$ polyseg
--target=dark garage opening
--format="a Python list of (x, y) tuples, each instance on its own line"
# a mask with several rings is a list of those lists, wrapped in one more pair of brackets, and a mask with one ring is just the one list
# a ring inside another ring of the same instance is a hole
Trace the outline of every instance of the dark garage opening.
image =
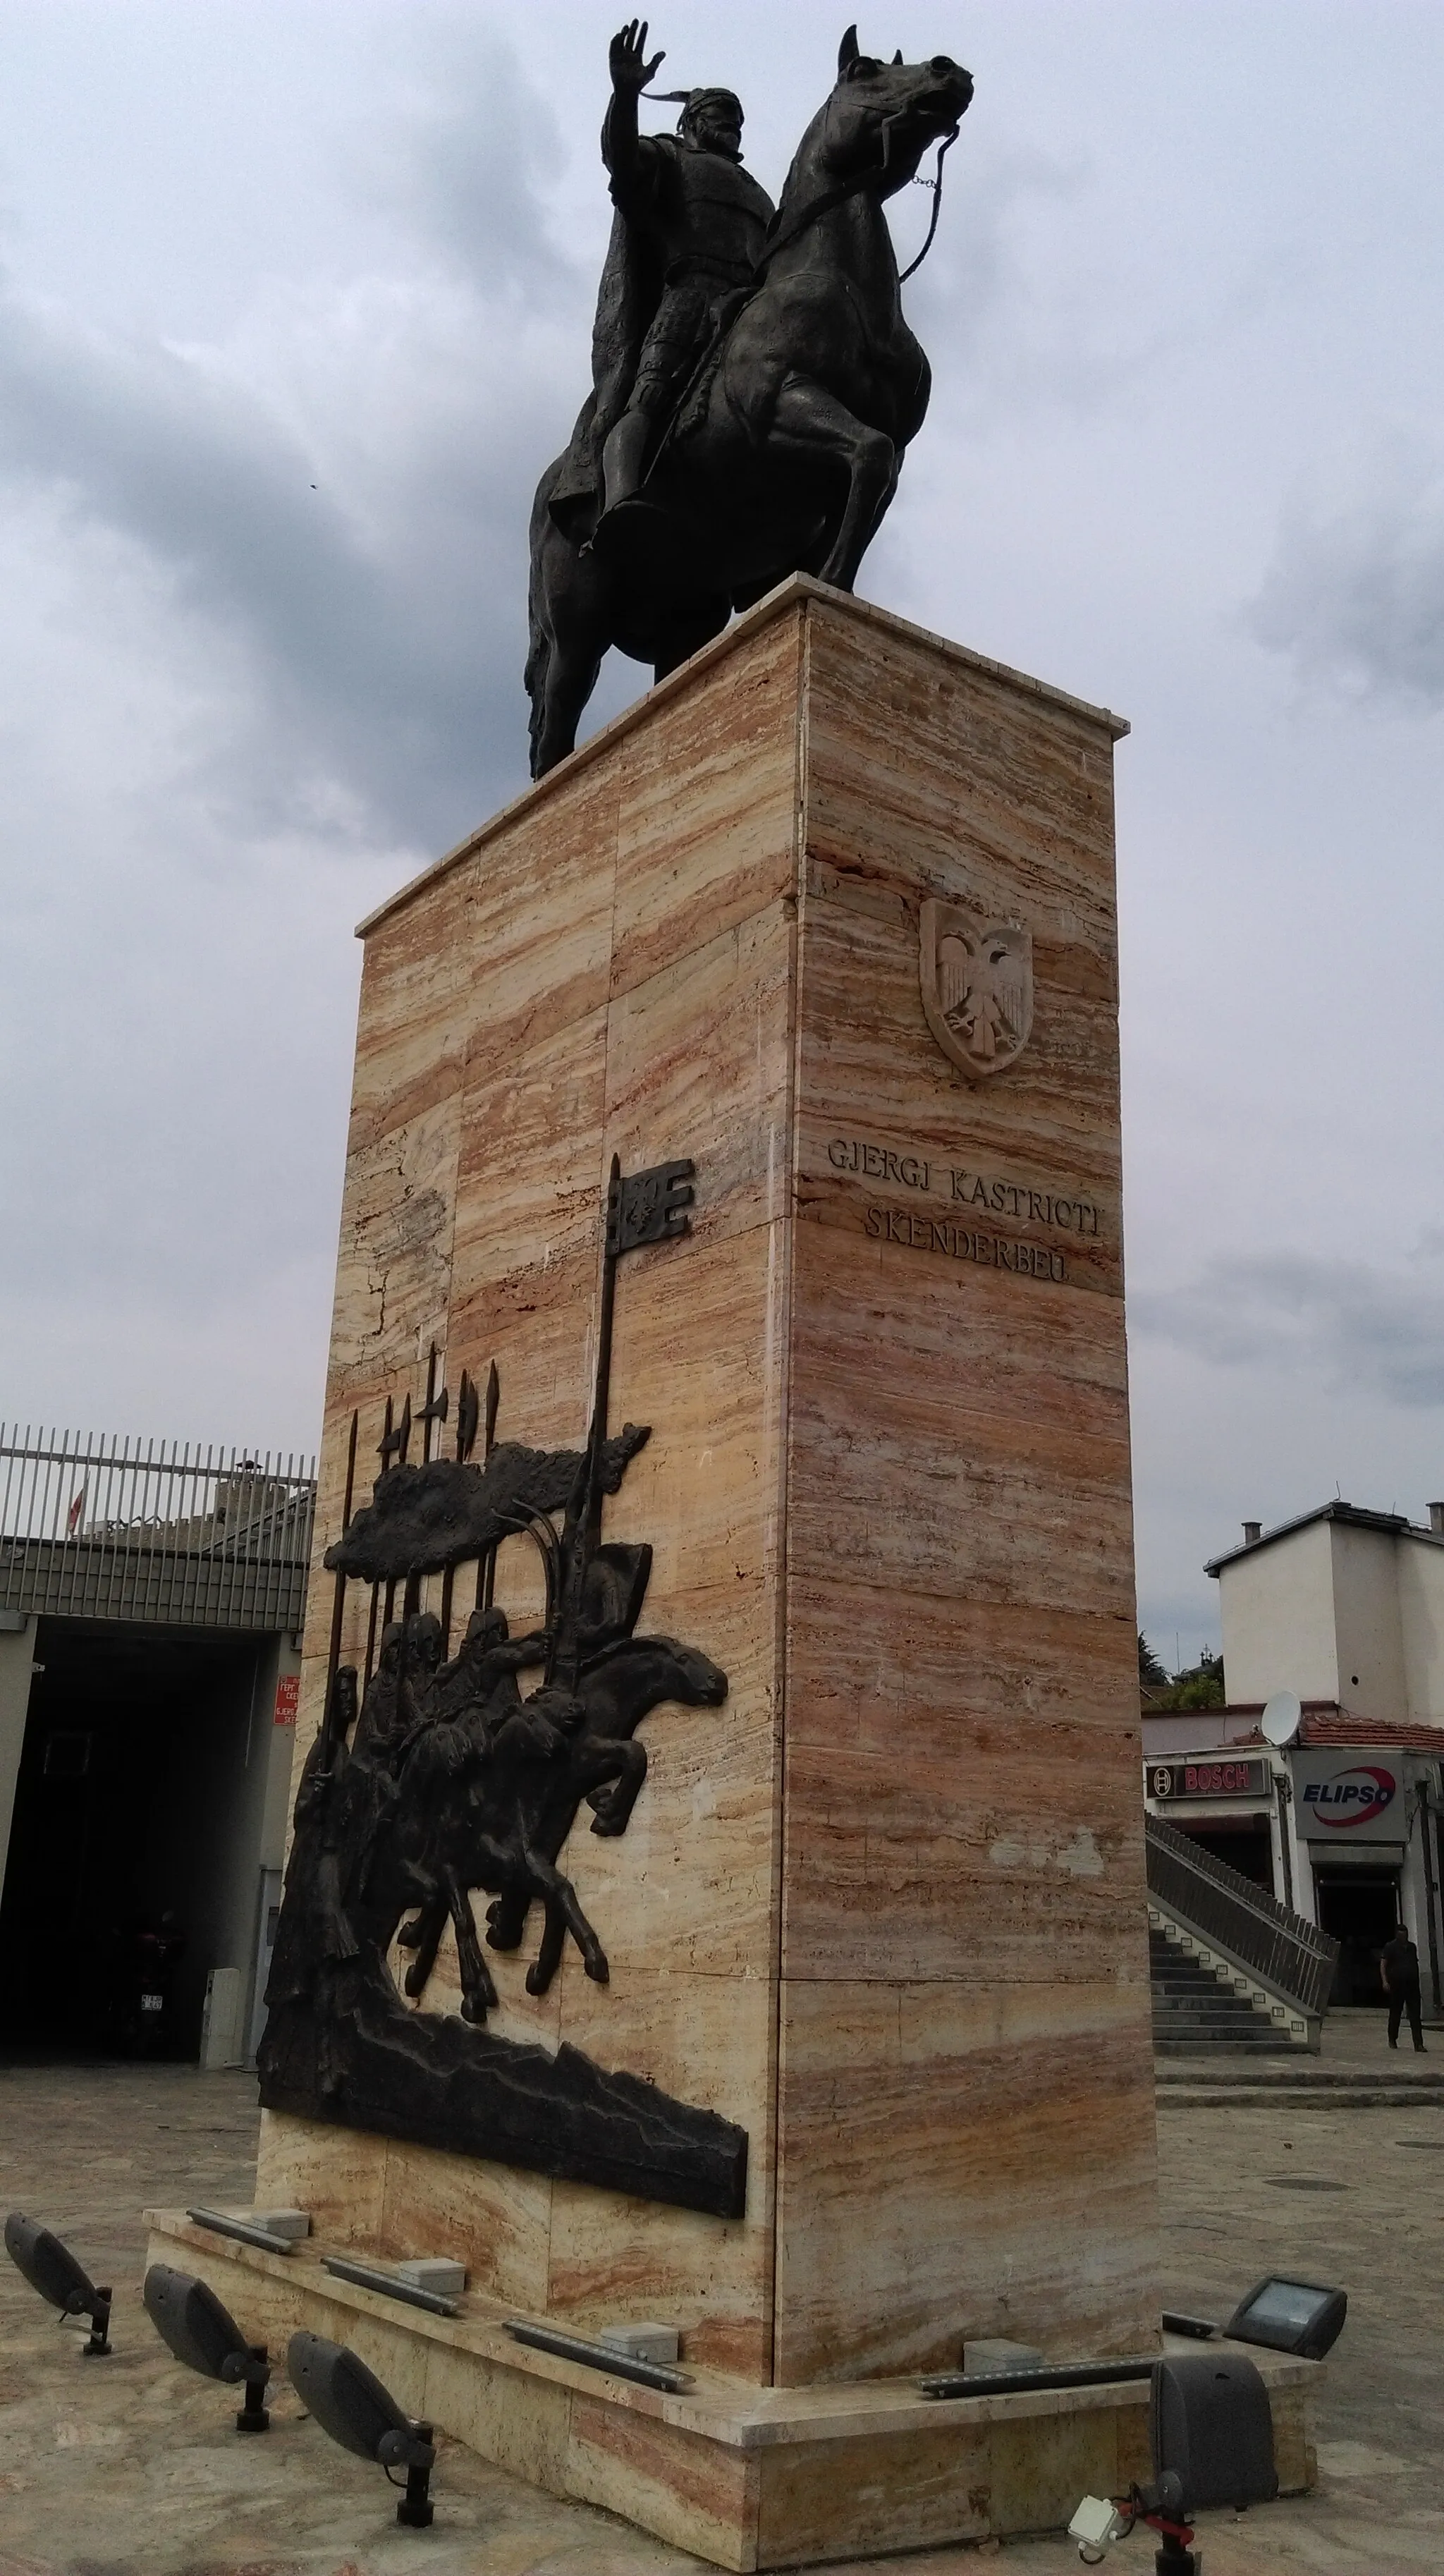
[[(192, 2058), (198, 2052), (208, 1970), (249, 1950), (256, 1899), (254, 1858), (265, 1791), (274, 1637), (65, 1620), (37, 1623), (35, 1663), (0, 1914), (0, 2043), (56, 2050), (131, 2048), (140, 1991), (165, 1990), (165, 2012), (145, 2025), (146, 2044)], [(169, 1964), (147, 1940), (168, 1917)]]
[(1399, 1923), (1399, 1872), (1348, 1869), (1331, 1874), (1315, 1870), (1315, 1880), (1320, 1927), (1339, 1941), (1341, 1950), (1329, 2002), (1336, 2005), (1358, 2005), (1387, 2009), (1387, 1999), (1380, 1977), (1379, 1954)]
[(1180, 1828), (1205, 1851), (1272, 1895), (1275, 1891), (1270, 1828), (1267, 1818), (1234, 1816), (1215, 1826), (1189, 1822)]

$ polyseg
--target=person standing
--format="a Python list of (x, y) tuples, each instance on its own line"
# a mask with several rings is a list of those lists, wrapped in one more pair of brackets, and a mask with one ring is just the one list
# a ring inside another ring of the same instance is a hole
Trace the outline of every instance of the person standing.
[(1407, 2013), (1416, 2052), (1424, 2052), (1421, 2023), (1419, 1952), (1401, 1924), (1382, 1950), (1380, 1958), (1381, 1979), (1388, 1997), (1388, 2035), (1390, 2048), (1397, 2048), (1401, 2019)]

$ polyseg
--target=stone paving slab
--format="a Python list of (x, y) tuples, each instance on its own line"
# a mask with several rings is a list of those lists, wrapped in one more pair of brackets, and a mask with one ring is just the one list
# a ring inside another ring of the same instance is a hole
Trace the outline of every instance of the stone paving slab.
[[(249, 2440), (230, 2431), (235, 2396), (180, 2369), (154, 2337), (139, 2307), (143, 2204), (193, 2199), (236, 2205), (249, 2199), (256, 2120), (254, 2081), (187, 2068), (0, 2068), (0, 2203), (45, 2218), (117, 2292), (114, 2360), (83, 2363), (78, 2331), (60, 2328), (8, 2264), (0, 2274), (0, 2576), (680, 2576), (702, 2564), (606, 2515), (549, 2498), (447, 2443), (437, 2473), (438, 2520), (429, 2534), (399, 2531), (382, 2475), (327, 2443), (283, 2383), (274, 2398), (272, 2434)], [(1286, 2268), (1349, 2288), (1350, 2318), (1319, 2395), (1320, 2490), (1311, 2498), (1202, 2521), (1209, 2576), (1403, 2576), (1444, 2566), (1444, 2356), (1437, 2324), (1444, 2241), (1444, 2111), (1430, 2104), (1343, 2111), (1324, 2101), (1302, 2108), (1163, 2105), (1160, 2132), (1169, 2304), (1220, 2317), (1264, 2270)], [(906, 2576), (963, 2576), (984, 2559), (1017, 2576), (1076, 2576), (1074, 2548), (1057, 2538), (873, 2560)], [(1109, 2563), (1124, 2576), (1150, 2576), (1151, 2536), (1122, 2544)]]

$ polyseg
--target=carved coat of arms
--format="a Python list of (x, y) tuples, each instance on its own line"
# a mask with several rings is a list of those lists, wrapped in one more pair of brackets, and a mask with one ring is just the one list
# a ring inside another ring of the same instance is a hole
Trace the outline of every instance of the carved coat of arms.
[(975, 1080), (998, 1072), (1015, 1062), (1030, 1036), (1033, 1014), (1032, 938), (1030, 932), (1015, 922), (984, 921), (957, 906), (929, 898), (922, 902), (920, 917), (920, 984), (925, 1017), (939, 1045), (964, 1074)]

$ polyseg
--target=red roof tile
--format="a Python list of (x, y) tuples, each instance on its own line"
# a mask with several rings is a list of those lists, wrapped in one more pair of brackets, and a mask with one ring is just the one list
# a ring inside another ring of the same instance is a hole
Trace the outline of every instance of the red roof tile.
[[(1334, 1747), (1375, 1747), (1408, 1750), (1444, 1758), (1444, 1727), (1413, 1723), (1395, 1723), (1343, 1713), (1332, 1703), (1305, 1704), (1298, 1738), (1303, 1749)], [(1265, 1740), (1257, 1727), (1245, 1735), (1229, 1735), (1228, 1750), (1240, 1745), (1261, 1744)], [(1246, 1714), (1246, 1708), (1231, 1713)]]

